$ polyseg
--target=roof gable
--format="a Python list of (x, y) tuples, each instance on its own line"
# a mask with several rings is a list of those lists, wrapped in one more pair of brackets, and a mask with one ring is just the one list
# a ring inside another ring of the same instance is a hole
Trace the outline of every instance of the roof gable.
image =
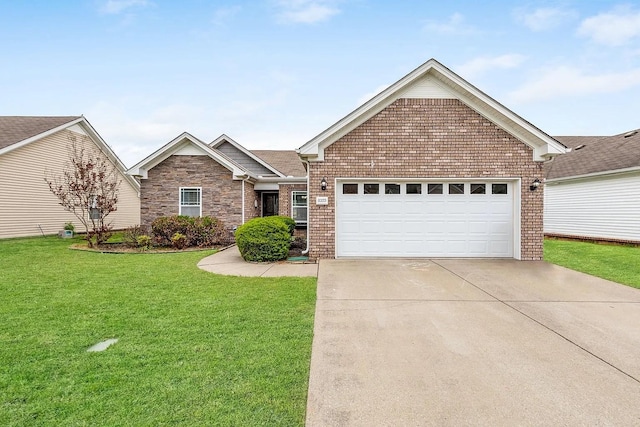
[(267, 162), (260, 158), (226, 135), (224, 134), (215, 139), (210, 145), (213, 149), (220, 151), (240, 165), (245, 169), (256, 175), (269, 176), (284, 176), (284, 175)]
[(48, 117), (28, 116), (0, 116), (0, 155), (4, 154), (63, 130), (67, 129), (87, 136), (98, 148), (116, 167), (124, 176), (127, 181), (135, 190), (139, 192), (140, 185), (135, 179), (126, 173), (127, 169), (119, 158), (111, 148), (102, 138), (84, 116), (52, 116)]
[(457, 75), (434, 59), (431, 59), (411, 72), (302, 146), (298, 151), (300, 156), (313, 161), (322, 161), (324, 157), (324, 149), (369, 119), (400, 98), (439, 98), (459, 100), (509, 133), (533, 149), (534, 160), (540, 161), (557, 154), (563, 153), (565, 148), (562, 144), (490, 97)]
[(234, 177), (241, 177), (249, 175), (246, 170), (229, 158), (188, 133), (183, 131), (183, 133), (129, 169), (128, 174), (146, 179), (148, 176), (148, 171), (172, 155), (177, 154), (200, 154), (208, 156), (226, 168), (232, 173)]
[(76, 123), (82, 120), (82, 116), (51, 116), (47, 117), (31, 116), (0, 116), (0, 154), (13, 150), (34, 140), (39, 139), (49, 134), (54, 133), (66, 127), (72, 122)]

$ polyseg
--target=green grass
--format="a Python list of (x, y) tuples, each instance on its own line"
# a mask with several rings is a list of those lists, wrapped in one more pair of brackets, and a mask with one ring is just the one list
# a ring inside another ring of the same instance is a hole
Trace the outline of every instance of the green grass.
[(633, 287), (640, 288), (640, 247), (594, 243), (554, 239), (545, 239), (544, 248), (544, 259), (549, 262)]
[[(312, 335), (316, 280), (312, 278), (242, 278), (216, 275), (199, 270), (195, 263), (212, 251), (174, 254), (107, 254), (69, 250), (70, 239), (44, 238), (0, 240), (0, 426), (98, 425), (103, 426), (158, 425), (290, 426), (304, 423)], [(86, 353), (88, 347), (107, 338), (118, 338), (119, 342), (103, 353)]]

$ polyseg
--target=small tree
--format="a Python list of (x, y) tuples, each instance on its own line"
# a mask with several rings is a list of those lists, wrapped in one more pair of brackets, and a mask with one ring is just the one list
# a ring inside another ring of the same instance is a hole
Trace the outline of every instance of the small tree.
[(49, 173), (45, 171), (45, 181), (48, 185), (51, 192), (59, 199), (59, 203), (64, 209), (73, 213), (84, 226), (89, 247), (94, 247), (94, 238), (96, 246), (103, 243), (111, 236), (112, 224), (106, 221), (108, 215), (117, 210), (118, 192), (121, 181), (118, 176), (117, 169), (102, 152), (94, 149), (88, 150), (88, 137), (84, 136), (79, 143), (75, 136), (70, 135), (68, 147), (69, 162), (66, 163), (61, 175), (51, 177)]

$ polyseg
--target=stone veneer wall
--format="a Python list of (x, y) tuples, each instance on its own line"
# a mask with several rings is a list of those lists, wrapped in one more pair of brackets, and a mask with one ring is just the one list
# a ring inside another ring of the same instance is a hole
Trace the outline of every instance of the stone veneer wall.
[(245, 222), (246, 222), (253, 218), (260, 216), (260, 194), (254, 189), (254, 185), (248, 182), (245, 182)]
[[(456, 178), (521, 177), (521, 260), (542, 260), (543, 242), (543, 186), (533, 192), (528, 189), (534, 178), (543, 179), (542, 162), (533, 161), (532, 149), (456, 99), (399, 99), (370, 119), (325, 149), (325, 161), (310, 163), (310, 179), (309, 200), (315, 200), (316, 196), (328, 196), (329, 204), (325, 206), (312, 205), (309, 227), (310, 243), (310, 259), (335, 258), (335, 178)], [(327, 177), (328, 187), (324, 192), (318, 188), (322, 177)]]
[[(241, 224), (242, 218), (242, 182), (232, 180), (232, 172), (207, 156), (193, 156), (175, 155), (168, 158), (148, 171), (148, 179), (141, 179), (141, 225), (148, 227), (155, 218), (162, 216), (177, 215), (179, 211), (179, 187), (202, 187), (202, 215), (215, 217), (223, 221), (226, 227), (230, 229)], [(251, 189), (253, 193), (253, 185), (248, 185)]]

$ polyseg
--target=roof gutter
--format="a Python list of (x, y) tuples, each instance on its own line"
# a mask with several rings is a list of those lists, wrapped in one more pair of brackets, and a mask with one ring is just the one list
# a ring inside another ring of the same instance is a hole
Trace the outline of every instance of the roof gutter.
[(609, 176), (640, 172), (640, 166), (635, 166), (628, 168), (613, 170), (603, 171), (580, 175), (570, 176), (558, 178), (548, 179), (545, 180), (545, 184), (555, 184), (567, 181), (572, 181), (586, 179), (603, 176)]
[(257, 176), (257, 182), (268, 183), (304, 183), (308, 182), (308, 172), (306, 177), (295, 177), (291, 176), (283, 177), (266, 177), (260, 176), (262, 175)]

